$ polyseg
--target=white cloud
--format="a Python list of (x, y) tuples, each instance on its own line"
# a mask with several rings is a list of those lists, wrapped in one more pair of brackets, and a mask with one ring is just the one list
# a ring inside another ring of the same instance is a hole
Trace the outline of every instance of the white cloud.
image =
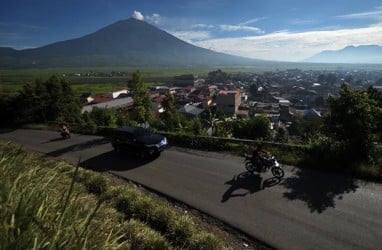
[(261, 18), (257, 18), (251, 19), (239, 24), (240, 25), (247, 25), (255, 23), (261, 20), (266, 19), (265, 17), (259, 17)]
[(133, 13), (132, 17), (138, 20), (142, 20), (140, 21), (144, 20), (144, 17), (141, 12), (135, 10)]
[(336, 50), (341, 49), (349, 45), (360, 45), (369, 44), (382, 45), (382, 25), (374, 25), (369, 27), (353, 29), (342, 29), (322, 31), (315, 31), (296, 33), (286, 31), (282, 31), (264, 35), (233, 38), (212, 39), (198, 42), (194, 42), (195, 45), (221, 52), (242, 56), (267, 60), (290, 61), (300, 61), (320, 52), (324, 50)]
[(157, 24), (160, 23), (161, 19), (162, 21), (162, 17), (159, 14), (155, 13), (150, 16), (145, 16), (145, 19), (150, 22), (153, 23)]
[(209, 39), (211, 38), (210, 32), (206, 31), (176, 31), (172, 32), (169, 32), (176, 37), (185, 41), (191, 43), (198, 41)]
[(195, 24), (190, 27), (195, 28), (200, 28), (209, 29), (213, 29), (215, 26), (214, 25), (204, 24)]
[(366, 12), (362, 12), (349, 14), (338, 16), (337, 17), (337, 18), (346, 19), (367, 19), (378, 20), (382, 20), (382, 6), (380, 7), (375, 8), (375, 10)]
[(219, 25), (220, 29), (224, 31), (249, 31), (259, 33), (259, 34), (264, 33), (262, 30), (256, 27), (241, 25)]
[(315, 21), (311, 20), (295, 19), (291, 21), (291, 24), (296, 25), (303, 25), (315, 23), (313, 22)]

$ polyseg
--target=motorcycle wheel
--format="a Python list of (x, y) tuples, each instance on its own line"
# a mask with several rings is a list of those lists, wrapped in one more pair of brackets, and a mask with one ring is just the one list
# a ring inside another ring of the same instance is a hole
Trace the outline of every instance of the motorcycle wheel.
[(273, 175), (274, 176), (278, 178), (280, 178), (284, 177), (284, 173), (285, 174), (283, 169), (279, 167), (273, 167), (272, 166), (271, 171)]

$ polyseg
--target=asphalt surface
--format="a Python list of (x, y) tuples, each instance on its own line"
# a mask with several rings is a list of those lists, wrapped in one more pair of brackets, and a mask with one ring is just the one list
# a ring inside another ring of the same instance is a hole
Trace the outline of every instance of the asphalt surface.
[(71, 139), (61, 140), (58, 132), (30, 130), (15, 130), (0, 132), (0, 139), (22, 144), (26, 148), (44, 153), (49, 156), (67, 160), (75, 164), (101, 171), (107, 171), (131, 180), (174, 198), (215, 217), (278, 249), (382, 249), (382, 185), (358, 180), (339, 175), (308, 169), (301, 169), (285, 166), (286, 173), (283, 180), (277, 181), (268, 172), (259, 176), (245, 173), (243, 158), (231, 155), (183, 149), (171, 147), (164, 151), (160, 157), (151, 161), (146, 161), (127, 155), (119, 155), (113, 152), (110, 143), (102, 137), (78, 135), (73, 134)]

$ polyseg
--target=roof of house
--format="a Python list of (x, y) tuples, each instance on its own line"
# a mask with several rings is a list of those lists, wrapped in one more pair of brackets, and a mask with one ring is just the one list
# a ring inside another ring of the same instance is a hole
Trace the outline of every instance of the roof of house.
[(196, 116), (200, 115), (204, 110), (196, 107), (192, 105), (187, 104), (185, 105), (179, 109), (179, 112), (189, 114)]
[(222, 90), (220, 91), (219, 92), (220, 95), (237, 94), (239, 92), (235, 90)]
[(83, 113), (86, 111), (90, 112), (93, 108), (93, 107), (106, 108), (117, 108), (127, 106), (133, 103), (133, 98), (129, 97), (124, 98), (114, 99), (113, 100), (105, 102), (89, 105), (83, 107), (81, 112)]
[(295, 112), (303, 117), (308, 118), (317, 118), (321, 117), (321, 116), (320, 112), (319, 112), (313, 108), (305, 110), (300, 110), (296, 109)]
[(95, 96), (93, 101), (92, 102), (93, 104), (97, 104), (111, 101), (112, 100), (114, 99), (112, 97), (102, 96)]

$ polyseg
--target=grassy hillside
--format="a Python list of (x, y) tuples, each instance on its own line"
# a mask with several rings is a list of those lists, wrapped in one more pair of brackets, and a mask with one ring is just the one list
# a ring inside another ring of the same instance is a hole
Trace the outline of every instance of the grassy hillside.
[(74, 167), (66, 163), (51, 161), (31, 153), (27, 153), (16, 146), (0, 142), (0, 210), (0, 249), (139, 249), (222, 249), (226, 248), (220, 239), (213, 235), (198, 228), (190, 216), (176, 212), (169, 204), (155, 199), (132, 187), (116, 185), (115, 180), (107, 178), (103, 175)]

